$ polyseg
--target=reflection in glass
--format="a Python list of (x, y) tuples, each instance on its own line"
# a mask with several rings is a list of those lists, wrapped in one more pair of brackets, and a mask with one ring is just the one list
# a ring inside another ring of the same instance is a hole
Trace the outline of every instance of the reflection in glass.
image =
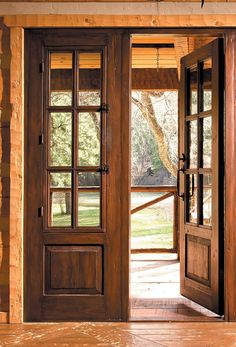
[(72, 117), (71, 113), (57, 112), (53, 112), (49, 114), (48, 131), (50, 151), (49, 152), (49, 166), (70, 166), (72, 158), (71, 152), (72, 144)]
[(51, 106), (72, 106), (72, 87), (73, 83), (72, 76), (72, 53), (64, 52), (54, 52), (50, 54), (50, 98), (49, 102)]
[(49, 178), (49, 192), (50, 198), (49, 196), (50, 201), (49, 208), (49, 226), (58, 227), (67, 226), (71, 226), (71, 173), (50, 173)]
[(189, 115), (193, 115), (198, 113), (198, 94), (197, 75), (197, 66), (194, 66), (189, 69), (189, 94), (188, 92), (189, 98), (189, 108), (188, 113)]
[(191, 175), (186, 175), (187, 193), (187, 222), (193, 223), (197, 223), (198, 216), (197, 205), (197, 174), (189, 174)]
[(192, 121), (188, 122), (187, 121), (188, 133), (188, 139), (189, 145), (188, 143), (189, 153), (188, 157), (189, 163), (189, 168), (197, 168), (198, 162), (198, 133), (197, 120)]
[(203, 225), (211, 226), (212, 224), (212, 176), (210, 175), (202, 175), (203, 177), (203, 189), (202, 200), (203, 198), (202, 206), (203, 212), (202, 210), (203, 216)]
[(210, 58), (203, 62), (203, 111), (207, 111), (212, 109), (212, 59)]
[(79, 125), (78, 128), (78, 154), (79, 166), (100, 166), (100, 142), (101, 132), (100, 117), (100, 113), (91, 112), (89, 113), (79, 113), (78, 118)]
[(212, 158), (212, 117), (207, 117), (202, 119), (202, 123), (203, 141), (203, 168), (211, 168)]
[(78, 225), (82, 227), (87, 226), (96, 227), (100, 227), (100, 216), (101, 212), (100, 211), (101, 199), (100, 195), (101, 177), (101, 173), (87, 172), (82, 172), (78, 174)]
[(79, 53), (78, 64), (79, 69), (78, 73), (79, 77), (78, 76), (79, 83), (78, 90), (79, 88), (78, 97), (78, 104), (82, 106), (99, 106), (101, 103), (101, 53), (97, 52), (94, 53), (89, 52), (85, 53)]

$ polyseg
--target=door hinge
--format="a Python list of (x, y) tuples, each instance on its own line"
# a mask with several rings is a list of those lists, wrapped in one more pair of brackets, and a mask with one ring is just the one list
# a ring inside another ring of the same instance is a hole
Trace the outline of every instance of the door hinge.
[(110, 109), (109, 105), (104, 103), (102, 103), (101, 107), (101, 111), (104, 112), (108, 113)]
[(42, 73), (44, 72), (44, 62), (41, 62), (39, 65), (39, 72)]
[(39, 143), (41, 146), (44, 142), (44, 137), (42, 133), (40, 136), (39, 134)]
[(43, 215), (43, 206), (42, 206), (38, 208), (38, 217), (42, 217)]

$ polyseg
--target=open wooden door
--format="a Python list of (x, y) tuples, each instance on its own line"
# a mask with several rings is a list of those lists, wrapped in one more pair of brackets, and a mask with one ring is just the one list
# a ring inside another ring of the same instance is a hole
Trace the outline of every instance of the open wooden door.
[(223, 197), (223, 170), (224, 166), (223, 157), (224, 136), (223, 127), (224, 76), (223, 49), (223, 39), (218, 39), (182, 58), (181, 73), (180, 100), (180, 125), (179, 132), (180, 144), (179, 151), (178, 190), (180, 206), (180, 252), (181, 274), (181, 294), (209, 309), (219, 314), (223, 314), (223, 225), (224, 208)]
[(26, 32), (26, 101), (25, 210), (24, 279), (24, 320), (29, 321), (68, 321), (91, 320), (95, 321), (122, 320), (121, 278), (122, 270), (120, 213), (121, 209), (121, 158), (120, 154), (121, 132), (121, 105), (122, 33), (98, 30), (50, 30), (30, 30)]

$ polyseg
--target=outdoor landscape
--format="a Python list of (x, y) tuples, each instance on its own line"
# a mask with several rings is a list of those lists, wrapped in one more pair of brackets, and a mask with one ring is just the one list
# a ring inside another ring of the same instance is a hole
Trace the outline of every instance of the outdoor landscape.
[[(178, 96), (176, 91), (160, 92), (144, 92), (132, 91), (132, 124), (131, 141), (132, 145), (131, 172), (132, 186), (176, 186), (177, 155), (177, 140), (178, 136), (177, 115)], [(132, 248), (171, 248), (173, 244), (173, 196), (163, 201), (135, 213), (131, 217)], [(95, 112), (83, 112), (78, 115), (78, 160), (80, 166), (100, 166), (100, 114)], [(70, 113), (55, 112), (50, 114), (50, 152), (49, 161), (51, 166), (70, 166), (72, 158), (71, 152), (72, 134), (72, 117)], [(78, 226), (100, 226), (100, 173), (79, 173), (78, 175), (78, 188), (92, 187), (93, 191), (86, 191), (78, 190)], [(50, 173), (49, 181), (50, 186), (51, 226), (71, 226), (71, 173)], [(131, 198), (132, 209), (156, 198), (166, 193), (148, 192), (133, 192)], [(71, 104), (71, 93), (63, 92), (51, 94), (52, 104), (57, 105), (62, 102), (64, 106)]]

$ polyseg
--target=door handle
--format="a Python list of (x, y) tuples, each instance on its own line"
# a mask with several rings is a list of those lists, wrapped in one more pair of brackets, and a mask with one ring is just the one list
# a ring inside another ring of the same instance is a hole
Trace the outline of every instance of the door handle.
[(178, 168), (177, 175), (177, 193), (178, 197), (182, 198), (183, 201), (185, 196), (185, 195), (184, 193), (180, 193), (179, 188), (180, 190), (180, 172), (184, 173), (185, 169), (183, 168), (179, 169)]

